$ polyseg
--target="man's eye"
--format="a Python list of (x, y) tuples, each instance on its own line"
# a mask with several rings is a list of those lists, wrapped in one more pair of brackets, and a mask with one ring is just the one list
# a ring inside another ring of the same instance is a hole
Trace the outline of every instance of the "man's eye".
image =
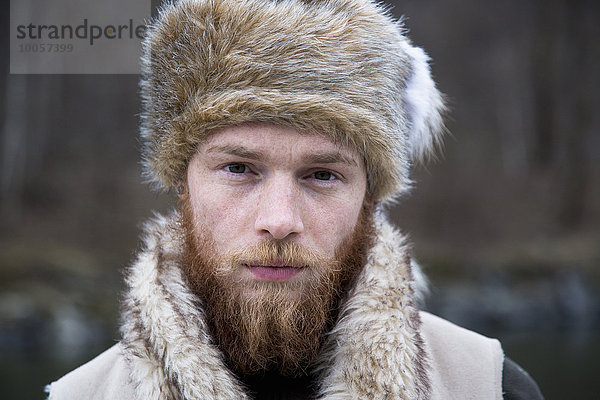
[(236, 174), (242, 174), (248, 172), (248, 167), (244, 164), (230, 164), (225, 167), (227, 171)]
[(320, 180), (330, 180), (334, 178), (333, 174), (331, 172), (325, 171), (318, 171), (314, 173), (314, 175), (315, 179)]

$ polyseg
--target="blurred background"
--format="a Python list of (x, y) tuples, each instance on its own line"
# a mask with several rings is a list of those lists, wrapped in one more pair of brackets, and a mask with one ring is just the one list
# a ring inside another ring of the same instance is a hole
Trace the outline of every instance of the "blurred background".
[[(389, 2), (396, 17), (403, 15), (411, 38), (433, 58), (432, 69), (441, 90), (446, 94), (451, 110), (443, 154), (437, 161), (414, 169), (415, 189), (390, 210), (397, 225), (412, 236), (415, 255), (430, 277), (432, 290), (426, 305), (429, 310), (461, 325), (502, 340), (506, 353), (535, 377), (547, 399), (600, 399), (600, 228), (600, 3), (593, 0), (501, 1), (483, 0), (409, 0)], [(122, 269), (131, 261), (138, 246), (139, 225), (156, 211), (169, 210), (174, 196), (152, 193), (140, 180), (137, 136), (139, 106), (137, 75), (9, 75), (9, 2), (3, 0), (0, 18), (0, 312), (0, 399), (43, 399), (42, 387), (118, 341), (118, 315)]]

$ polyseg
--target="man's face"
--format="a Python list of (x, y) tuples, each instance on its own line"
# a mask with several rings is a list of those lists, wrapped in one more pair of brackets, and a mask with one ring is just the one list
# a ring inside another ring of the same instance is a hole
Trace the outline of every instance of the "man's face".
[(264, 124), (248, 124), (224, 129), (211, 135), (199, 148), (188, 167), (186, 189), (182, 197), (184, 223), (188, 232), (185, 272), (192, 286), (206, 303), (207, 315), (217, 341), (235, 369), (244, 374), (272, 368), (288, 373), (304, 368), (317, 351), (320, 339), (342, 290), (362, 267), (370, 232), (372, 211), (366, 200), (366, 174), (363, 160), (355, 150), (335, 143), (325, 136), (302, 133), (291, 128)]

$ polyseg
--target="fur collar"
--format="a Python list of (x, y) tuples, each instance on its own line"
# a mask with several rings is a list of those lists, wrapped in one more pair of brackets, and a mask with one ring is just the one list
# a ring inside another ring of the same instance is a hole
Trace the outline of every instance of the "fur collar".
[[(244, 399), (249, 398), (238, 380), (225, 366), (222, 355), (209, 336), (202, 306), (197, 298), (187, 287), (179, 266), (183, 237), (177, 213), (167, 217), (157, 216), (145, 226), (145, 247), (127, 273), (126, 282), (128, 287), (123, 304), (122, 327), (123, 340), (138, 398), (147, 400)], [(427, 399), (430, 394), (427, 358), (420, 332), (420, 320), (414, 301), (414, 285), (408, 253), (404, 238), (387, 222), (383, 213), (378, 212), (376, 219), (377, 239), (365, 266), (342, 309), (338, 322), (329, 335), (315, 366), (320, 375), (320, 399)]]

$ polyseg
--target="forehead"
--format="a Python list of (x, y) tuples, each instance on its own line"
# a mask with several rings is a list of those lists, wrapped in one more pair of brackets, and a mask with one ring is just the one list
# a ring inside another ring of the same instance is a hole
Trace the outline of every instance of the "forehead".
[(229, 153), (252, 158), (278, 159), (282, 161), (295, 159), (299, 157), (306, 158), (314, 158), (314, 161), (320, 161), (328, 163), (340, 162), (365, 168), (362, 158), (354, 148), (332, 140), (327, 136), (322, 134), (302, 131), (289, 127), (271, 124), (255, 123), (228, 127), (212, 133), (199, 147), (200, 153)]

